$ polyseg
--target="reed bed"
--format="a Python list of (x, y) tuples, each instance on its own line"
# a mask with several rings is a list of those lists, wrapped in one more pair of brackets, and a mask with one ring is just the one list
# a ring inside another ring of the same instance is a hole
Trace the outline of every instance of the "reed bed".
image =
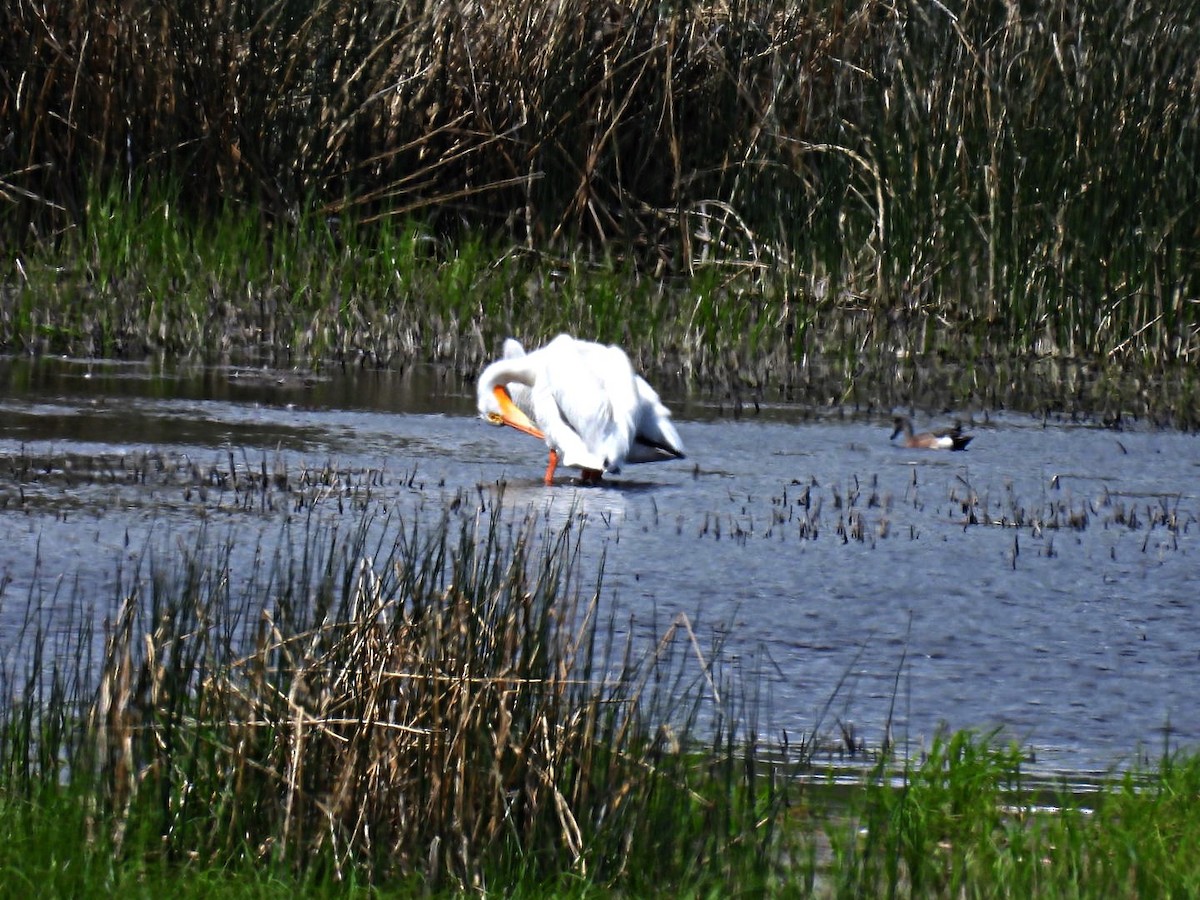
[(537, 7), (401, 3), (375, 7), (208, 2), (177, 9), (135, 2), (12, 4), (0, 13), (0, 130), (0, 232), (12, 251), (0, 296), (5, 347), (121, 353), (255, 350), (276, 355), (392, 365), (437, 358), (473, 365), (510, 332), (535, 341), (564, 327), (628, 344), (657, 370), (743, 392), (794, 389), (814, 361), (835, 368), (852, 394), (864, 359), (910, 360), (909, 377), (945, 362), (969, 369), (953, 390), (987, 394), (993, 364), (1027, 375), (1030, 358), (1079, 367), (1093, 411), (1123, 372), (1137, 374), (1116, 405), (1164, 392), (1163, 419), (1195, 422), (1194, 362), (1200, 346), (1195, 238), (1200, 231), (1200, 57), (1190, 4), (1062, 0), (1033, 8), (971, 0), (951, 4), (883, 3), (612, 4), (573, 0)]
[[(1171, 755), (1081, 785), (1030, 774), (1025, 753), (971, 732), (940, 734), (909, 760), (864, 747), (851, 728), (841, 730), (854, 775), (824, 776), (817, 759), (841, 754), (817, 740), (771, 740), (758, 688), (730, 676), (721, 650), (679, 617), (654, 642), (638, 642), (601, 610), (602, 573), (581, 572), (582, 527), (574, 516), (559, 525), (492, 504), (450, 504), (432, 527), (362, 515), (330, 525), (296, 519), (279, 542), (242, 546), (237, 531), (204, 526), (193, 537), (169, 536), (122, 563), (111, 598), (33, 592), (22, 599), (0, 584), (4, 612), (24, 599), (25, 624), (0, 652), (0, 892), (36, 885), (48, 896), (174, 889), (182, 896), (411, 893), (593, 896), (598, 893), (779, 896), (1133, 896), (1187, 894), (1200, 883), (1195, 803), (1200, 759)], [(867, 484), (830, 492), (841, 510), (886, 505)]]
[(126, 573), (100, 633), (84, 610), (93, 600), (76, 598), (81, 628), (52, 627), (38, 617), (64, 603), (29, 599), (37, 626), (6, 651), (0, 724), (0, 805), (54, 809), (77, 801), (86, 814), (70, 818), (82, 869), (112, 858), (118, 873), (263, 869), (328, 885), (412, 884), (490, 894), (518, 884), (609, 885), (638, 893), (694, 883), (766, 886), (777, 874), (782, 787), (759, 780), (749, 714), (718, 658), (680, 619), (646, 648), (626, 638), (598, 607), (599, 587), (579, 571), (576, 529), (546, 533), (540, 519), (505, 516), (497, 506), (487, 513), (447, 513), (441, 525), (427, 529), (363, 517), (349, 530), (310, 524), (299, 540), (248, 550), (203, 528), (192, 543), (152, 548)]

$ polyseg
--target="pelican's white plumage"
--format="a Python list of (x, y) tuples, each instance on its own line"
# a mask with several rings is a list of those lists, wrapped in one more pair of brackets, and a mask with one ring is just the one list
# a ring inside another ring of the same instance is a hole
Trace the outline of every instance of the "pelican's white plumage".
[(682, 443), (671, 421), (670, 414), (652, 387), (634, 371), (626, 354), (620, 348), (577, 339), (563, 333), (538, 350), (526, 353), (518, 342), (510, 338), (505, 342), (503, 357), (485, 368), (476, 386), (479, 414), (492, 423), (509, 425), (544, 439), (551, 453), (545, 480), (549, 484), (557, 464), (581, 468), (587, 481), (597, 479), (604, 472), (616, 473), (625, 463), (641, 463), (684, 457)]

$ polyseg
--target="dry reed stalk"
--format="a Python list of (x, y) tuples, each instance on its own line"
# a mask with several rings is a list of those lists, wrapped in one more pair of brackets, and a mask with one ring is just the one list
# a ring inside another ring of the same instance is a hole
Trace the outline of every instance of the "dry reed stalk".
[(105, 653), (98, 693), (91, 713), (90, 730), (95, 734), (97, 759), (106, 775), (107, 795), (100, 800), (114, 811), (111, 839), (118, 852), (123, 844), (139, 768), (134, 752), (134, 732), (140, 725), (137, 718), (132, 688), (135, 676), (133, 658), (134, 628), (138, 596), (126, 596), (105, 642)]

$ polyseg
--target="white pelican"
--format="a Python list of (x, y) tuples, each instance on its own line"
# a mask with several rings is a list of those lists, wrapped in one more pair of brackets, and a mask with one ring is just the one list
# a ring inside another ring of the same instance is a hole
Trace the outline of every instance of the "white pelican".
[(617, 473), (622, 465), (684, 458), (682, 443), (667, 410), (652, 387), (634, 371), (626, 354), (620, 348), (581, 340), (562, 333), (542, 348), (527, 353), (514, 338), (505, 341), (503, 358), (485, 367), (477, 384), (477, 404), (481, 416), (492, 424), (507, 425), (544, 440), (550, 452), (544, 482), (549, 485), (558, 464), (582, 469), (583, 481), (597, 482), (605, 472)]
[(964, 451), (974, 435), (963, 434), (960, 422), (952, 427), (914, 434), (912, 421), (906, 416), (896, 416), (894, 420), (895, 427), (890, 439), (904, 434), (904, 447), (923, 449), (946, 449), (956, 451)]

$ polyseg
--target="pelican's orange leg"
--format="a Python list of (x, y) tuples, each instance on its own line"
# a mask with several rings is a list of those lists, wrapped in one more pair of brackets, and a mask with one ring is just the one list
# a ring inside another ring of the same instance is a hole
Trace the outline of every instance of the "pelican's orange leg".
[(544, 477), (544, 483), (548, 486), (553, 484), (553, 476), (558, 464), (558, 456), (556, 450), (550, 449), (549, 453), (548, 464)]

